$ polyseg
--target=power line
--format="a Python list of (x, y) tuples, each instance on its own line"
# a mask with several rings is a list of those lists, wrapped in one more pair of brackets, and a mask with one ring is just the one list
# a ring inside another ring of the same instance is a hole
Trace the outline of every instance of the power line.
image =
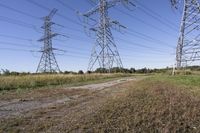
[(6, 45), (4, 44), (9, 45), (19, 47), (30, 47), (28, 48), (33, 47), (39, 48), (38, 47), (33, 45), (29, 45), (18, 43), (8, 42), (0, 41), (0, 45), (4, 45), (2, 44)]
[(164, 17), (162, 16), (164, 15), (161, 15), (149, 8), (137, 0), (134, 1), (139, 4), (140, 6), (141, 4), (141, 8), (142, 7), (150, 13), (151, 13), (157, 17), (157, 19), (163, 18), (165, 20), (162, 22), (166, 23), (166, 22), (172, 26), (175, 26), (173, 27), (178, 28), (174, 25), (177, 25), (172, 21), (171, 21), (168, 19)]
[(167, 19), (163, 20), (159, 18), (164, 18), (160, 15), (159, 15), (153, 11), (142, 4), (140, 2), (136, 1), (139, 5), (142, 5), (140, 6), (139, 7), (139, 8), (141, 11), (155, 20), (169, 28), (175, 31), (177, 31), (177, 27), (175, 28), (174, 24), (173, 24), (167, 20), (165, 20)]
[[(172, 46), (166, 43), (159, 40), (155, 39), (151, 37), (135, 31), (134, 30), (130, 30), (130, 32), (133, 32), (137, 34), (141, 35), (146, 38), (153, 40), (155, 42), (160, 43), (158, 44), (162, 43), (167, 46), (172, 47)], [(41, 8), (45, 9), (46, 10), (50, 10), (50, 9), (46, 7), (31, 0), (27, 1), (30, 2), (40, 7)], [(56, 2), (58, 2), (63, 5), (69, 8), (74, 11), (76, 11), (74, 8), (59, 0)], [(63, 28), (69, 29), (68, 28), (72, 30), (80, 31), (81, 33), (81, 30), (72, 28), (70, 27), (63, 26)]]
[[(82, 56), (84, 55), (77, 56), (77, 53), (76, 55), (70, 54), (64, 54), (62, 55), (56, 55), (59, 56), (64, 56), (72, 58), (85, 59), (87, 60), (89, 58), (86, 56)], [(125, 61), (123, 62), (130, 63), (130, 60), (135, 60), (139, 58), (128, 57), (124, 58), (125, 57), (121, 57), (126, 60), (127, 60), (127, 62)], [(158, 63), (163, 62), (170, 62), (167, 60), (168, 61), (161, 59), (163, 60), (150, 60), (148, 59), (148, 61), (152, 62), (150, 63), (154, 62)], [(136, 61), (142, 61), (143, 63), (144, 60), (139, 59), (139, 60)], [(146, 59), (145, 62), (146, 61), (147, 61)]]
[(117, 39), (122, 41), (123, 42), (124, 42), (129, 45), (134, 46), (132, 45), (136, 46), (148, 49), (152, 51), (158, 52), (162, 53), (166, 51), (159, 50), (152, 47), (147, 46), (142, 44), (131, 42), (131, 41), (120, 38), (117, 38)]
[[(132, 29), (129, 29), (129, 32), (133, 33), (138, 35), (140, 36), (136, 36), (143, 39), (145, 39), (143, 40), (154, 42), (158, 44), (162, 44), (168, 47), (173, 48), (175, 48), (173, 46), (167, 43), (160, 40), (154, 38), (145, 34), (139, 32)], [(129, 34), (130, 34), (131, 33), (129, 33)]]
[(37, 26), (36, 26), (32, 24), (27, 23), (23, 21), (10, 18), (4, 16), (0, 16), (0, 21), (2, 21), (12, 24), (18, 25), (23, 27), (32, 29), (36, 31), (37, 32), (41, 32), (37, 30)]
[(126, 12), (118, 8), (114, 8), (119, 12), (121, 12), (121, 13), (126, 15), (133, 19), (134, 19), (152, 28), (157, 30), (170, 36), (174, 37), (171, 33), (167, 32), (167, 31), (157, 27), (157, 26), (154, 25), (146, 22), (146, 21), (143, 20), (138, 17), (134, 16), (133, 15)]
[[(134, 45), (137, 46), (149, 49), (152, 51), (161, 52), (163, 53), (163, 51), (159, 51), (155, 50), (155, 47), (152, 47), (144, 45), (137, 43), (135, 43), (131, 41), (120, 38), (117, 39), (120, 40), (123, 42), (129, 42), (125, 44), (128, 44), (132, 46)], [(151, 38), (151, 37), (135, 31), (133, 32), (143, 35), (144, 37), (148, 37), (150, 39), (155, 41), (160, 44), (163, 44), (171, 48), (174, 48), (172, 46), (159, 40), (157, 40), (153, 38)], [(78, 40), (82, 42), (82, 41), (86, 41), (85, 42), (87, 41), (83, 38), (81, 40), (80, 36), (72, 35), (74, 34), (69, 34), (71, 39), (72, 37), (74, 40)], [(89, 42), (88, 40), (87, 42)]]
[[(169, 47), (174, 48), (172, 46), (164, 42), (153, 38), (147, 35), (137, 32), (133, 30), (129, 31), (132, 32), (134, 32), (135, 33), (143, 36), (144, 37), (154, 41), (155, 42), (161, 44), (161, 43)], [(72, 10), (75, 11), (75, 9), (71, 7), (68, 6), (70, 5), (67, 5), (59, 0), (57, 1), (59, 2), (63, 5), (67, 6), (68, 7)], [(142, 38), (145, 40), (147, 39)], [(75, 29), (71, 28), (74, 30), (75, 30)], [(138, 35), (137, 37), (139, 37)], [(78, 30), (76, 30), (76, 31), (77, 31)], [(80, 30), (79, 29), (79, 31), (80, 31)], [(140, 38), (141, 38), (141, 37), (140, 36)], [(149, 40), (148, 39), (148, 41), (149, 41)]]
[[(133, 35), (133, 34), (137, 34), (136, 37), (140, 38), (149, 42), (150, 41), (155, 43), (162, 44), (168, 47), (173, 48), (175, 48), (173, 46), (167, 43), (160, 40), (154, 38), (145, 34), (139, 32), (132, 29), (128, 29), (130, 28), (126, 29), (129, 30), (128, 34)], [(83, 33), (83, 31), (81, 30), (70, 27), (63, 26), (63, 28), (72, 30), (77, 31)], [(69, 35), (72, 36), (74, 35)]]
[[(120, 40), (122, 42), (126, 42), (126, 44), (133, 46), (133, 45), (136, 46), (148, 49), (151, 51), (153, 51), (163, 53), (164, 51), (157, 50), (155, 49), (157, 48), (148, 46), (141, 44), (137, 43), (127, 40), (120, 38), (117, 39)], [(172, 46), (166, 43), (159, 40), (157, 40), (149, 36), (142, 33), (140, 33), (131, 29), (130, 33), (131, 32), (133, 32), (142, 36), (145, 37), (145, 38), (142, 39), (146, 40), (148, 39), (144, 39), (147, 38), (149, 38), (151, 41), (151, 42), (155, 42), (159, 44), (162, 44), (171, 48), (173, 48)], [(85, 38), (80, 38), (80, 36), (72, 35), (74, 34), (69, 34), (70, 38), (71, 38), (77, 41), (78, 40), (82, 42), (82, 41), (86, 42)], [(132, 35), (131, 33), (128, 34)], [(153, 41), (151, 40), (155, 40)], [(89, 42), (88, 40), (87, 42)]]
[[(155, 55), (168, 55), (167, 51), (163, 51), (157, 50), (151, 47), (144, 47), (142, 44), (142, 47), (139, 43), (139, 45), (131, 42), (131, 43), (128, 41), (124, 42), (130, 46), (128, 47), (127, 45), (125, 49), (124, 47), (119, 49), (127, 51), (133, 51), (134, 47), (131, 46), (137, 46), (148, 49), (149, 50), (148, 55), (154, 54)], [(90, 51), (90, 49), (87, 49), (83, 48), (85, 49), (77, 47), (73, 47), (69, 46), (71, 47), (61, 44), (57, 44), (59, 45), (68, 48), (66, 49), (71, 49), (75, 52), (79, 51), (78, 52), (82, 51), (80, 52), (85, 51)], [(148, 53), (142, 53), (139, 51), (134, 51), (134, 53), (146, 54)], [(122, 40), (123, 42), (125, 41), (123, 40)], [(77, 51), (74, 51), (75, 50)]]
[[(3, 49), (1, 46), (0, 50), (16, 51), (32, 52), (39, 52), (35, 50), (21, 49), (11, 48), (7, 48), (3, 47)], [(68, 49), (72, 48), (73, 50), (73, 51), (69, 50), (71, 51), (67, 51), (67, 55), (68, 53), (73, 54), (79, 55), (82, 56), (80, 57), (85, 56), (86, 53), (82, 53), (83, 50), (81, 49), (77, 49), (77, 48), (75, 49), (79, 51), (75, 51), (74, 52), (74, 48), (70, 47), (67, 47)], [(133, 55), (122, 54), (122, 56), (131, 56)], [(150, 54), (145, 54), (148, 55), (152, 55)], [(158, 53), (153, 53), (156, 54)], [(145, 55), (144, 53), (143, 55)]]
[(94, 6), (96, 4), (94, 2), (90, 0), (86, 0), (86, 1), (90, 6)]
[[(0, 3), (0, 7), (1, 6), (5, 8), (9, 9), (13, 11), (27, 16), (30, 17), (41, 20), (41, 18), (34, 16), (30, 14), (16, 9), (8, 6)], [(56, 24), (57, 25), (67, 29), (75, 30), (79, 30), (80, 31), (79, 29), (75, 29), (71, 27), (63, 26)], [(42, 6), (38, 4), (36, 5), (39, 6), (44, 9), (47, 10), (51, 10), (49, 8)], [(58, 2), (62, 3), (60, 4), (65, 4), (66, 7), (67, 5), (67, 4), (66, 4), (59, 0)], [(71, 9), (73, 8), (68, 5), (68, 9), (69, 8), (71, 8)], [(34, 4), (36, 4), (35, 1)], [(74, 7), (73, 10), (75, 10)], [(24, 21), (23, 23), (25, 23)], [(35, 25), (34, 27), (36, 27)]]
[(66, 7), (75, 12), (78, 11), (76, 9), (72, 7), (60, 0), (57, 0), (55, 1)]
[[(147, 46), (142, 44), (136, 43), (129, 40), (120, 38), (115, 38), (117, 39), (121, 42), (125, 42), (127, 44), (131, 46), (134, 46), (132, 45), (136, 46), (148, 49), (151, 51), (153, 51), (162, 53), (165, 51), (156, 50), (156, 48), (154, 47)], [(68, 34), (71, 36), (69, 37), (77, 41), (78, 40), (82, 42), (82, 41), (86, 42), (90, 42), (89, 43), (91, 42), (85, 40), (84, 38), (80, 38), (80, 36), (72, 35), (74, 34)], [(172, 46), (168, 46), (171, 48), (172, 48)], [(160, 44), (162, 44), (161, 42)]]
[[(157, 39), (153, 38), (150, 36), (146, 35), (142, 33), (140, 33), (131, 29), (130, 28), (129, 34), (132, 35), (133, 33), (138, 35), (145, 40), (151, 40), (152, 42), (156, 42), (161, 44), (165, 44), (167, 43), (163, 42)], [(31, 28), (35, 30), (36, 28), (36, 26), (22, 21), (13, 21), (14, 19), (7, 20), (4, 18), (6, 22), (9, 21), (8, 23), (11, 23), (19, 25), (24, 27)], [(149, 49), (151, 51), (163, 53), (163, 51), (157, 50), (152, 47), (148, 46), (135, 43), (131, 42), (132, 41), (125, 40), (125, 41), (123, 40), (122, 42), (126, 42), (128, 44), (133, 46), (133, 45), (144, 48)], [(16, 9), (12, 8), (9, 8), (8, 6), (6, 7), (4, 8), (6, 8), (14, 11), (25, 15), (34, 18), (34, 16), (30, 16), (30, 14), (23, 12), (20, 11)], [(63, 28), (70, 29), (76, 31), (80, 31), (81, 33), (81, 30), (77, 29), (71, 27), (63, 26)], [(12, 36), (9, 37), (12, 37), (11, 38), (24, 40), (31, 41), (31, 40), (24, 38), (20, 38)], [(46, 10), (51, 10), (45, 6), (39, 6), (42, 8)], [(66, 17), (64, 15), (60, 14), (62, 18), (66, 19)], [(74, 40), (80, 40), (80, 38), (76, 36)], [(72, 10), (76, 11), (75, 10), (72, 6), (71, 9)], [(17, 44), (15, 43), (10, 43), (14, 45), (12, 46), (17, 46), (13, 44)], [(74, 22), (74, 20), (73, 20), (69, 22)], [(6, 37), (6, 36), (2, 35), (2, 37)], [(78, 25), (83, 25), (79, 23)], [(85, 41), (83, 38), (82, 41)], [(139, 51), (135, 51), (133, 52), (137, 52)], [(1, 6), (3, 7), (1, 4), (0, 5)], [(68, 4), (64, 5), (67, 7), (66, 5)], [(62, 0), (61, 2), (63, 3)], [(8, 37), (10, 36), (7, 36), (7, 38)], [(22, 46), (21, 43), (20, 45)], [(28, 46), (23, 46), (26, 47)], [(84, 49), (79, 49), (82, 50)], [(74, 52), (77, 53), (79, 52)], [(33, 0), (29, 0), (31, 1)], [(57, 0), (59, 1), (61, 0)], [(40, 3), (39, 5), (41, 5)], [(36, 19), (38, 19), (37, 17)], [(4, 44), (6, 44), (5, 42)], [(164, 45), (166, 46), (168, 45)], [(28, 47), (30, 47), (29, 45)], [(21, 50), (23, 50), (22, 48)], [(126, 56), (128, 56), (127, 54)]]
[[(66, 55), (71, 56), (76, 56), (80, 58), (82, 58), (89, 59), (87, 58), (89, 57), (84, 54), (80, 52), (74, 52), (72, 53), (68, 52), (68, 53), (60, 55), (60, 56), (64, 55), (62, 56)], [(131, 57), (136, 57), (132, 55), (122, 55), (124, 59), (134, 59)], [(141, 57), (140, 55), (138, 58), (137, 56), (137, 59)], [(80, 55), (82, 56), (77, 56)], [(125, 57), (124, 58), (124, 56), (125, 56)]]
[(10, 18), (4, 16), (0, 16), (0, 20), (4, 21), (15, 24), (29, 28), (35, 29), (35, 25), (29, 24), (25, 22), (18, 20)]
[(77, 31), (83, 33), (83, 31), (79, 29), (74, 28), (69, 26), (65, 26), (57, 24), (54, 24), (68, 30), (75, 31)]
[(19, 10), (8, 6), (1, 3), (0, 2), (0, 6), (13, 11), (24, 15), (30, 17), (37, 19), (41, 19), (38, 17), (33, 15)]
[[(115, 39), (119, 40), (121, 42), (125, 42), (127, 44), (131, 46), (134, 46), (132, 45), (137, 46), (143, 48), (150, 49), (148, 50), (161, 53), (165, 52), (166, 54), (166, 51), (157, 50), (156, 47), (152, 47), (137, 43), (133, 42), (129, 40), (120, 38), (119, 37)], [(83, 38), (81, 40), (80, 36), (72, 35), (74, 34), (68, 34), (71, 36), (69, 37), (77, 41), (78, 40), (82, 42), (82, 41), (86, 42), (90, 42), (89, 43), (91, 42), (87, 41)], [(173, 48), (171, 46), (168, 47)]]
[[(74, 24), (76, 24), (82, 26), (84, 26), (82, 24), (76, 21), (71, 19), (72, 18), (69, 18), (59, 13), (57, 13), (57, 17), (58, 16)], [(28, 2), (39, 7), (44, 10), (49, 11), (51, 11), (51, 9), (34, 1), (32, 0), (25, 0)]]
[[(70, 57), (71, 58), (72, 57), (77, 58), (81, 59), (79, 58), (84, 59), (88, 59), (88, 56), (83, 55), (85, 54), (79, 53), (77, 51), (76, 55), (73, 55), (74, 51), (73, 53), (62, 54), (62, 55), (61, 54), (57, 54), (57, 56), (62, 56)], [(22, 52), (26, 52), (30, 53), (34, 52), (38, 52), (39, 51), (35, 51), (26, 49), (22, 49), (10, 48), (0, 47), (0, 50), (11, 51), (15, 51), (16, 52), (17, 51)], [(129, 58), (125, 57), (127, 58), (121, 57), (124, 59), (129, 59), (127, 60), (131, 59), (135, 59), (133, 58)], [(126, 55), (121, 55), (124, 56), (128, 56)]]
[[(70, 47), (65, 45), (61, 45), (67, 48), (68, 49), (73, 49), (66, 52), (70, 52), (77, 53), (79, 54), (81, 51), (81, 54), (87, 54), (89, 54), (84, 52), (84, 53), (82, 52), (84, 51), (88, 51), (91, 49), (86, 49), (75, 47), (71, 47), (70, 45)], [(161, 51), (157, 51), (154, 53), (147, 54), (150, 55), (152, 54), (157, 55), (168, 55), (163, 53), (165, 52)], [(133, 47), (131, 48), (130, 46), (129, 48), (125, 47), (128, 49), (123, 48), (119, 48), (122, 50), (126, 50), (127, 51), (128, 50), (133, 51)], [(148, 53), (143, 53), (135, 51), (134, 53), (140, 53), (144, 55)], [(132, 56), (130, 55), (125, 55), (128, 56)], [(123, 53), (122, 55), (124, 55)]]
[[(125, 32), (128, 33), (130, 35), (136, 34), (134, 36), (138, 38), (140, 38), (149, 42), (150, 41), (154, 43), (160, 44), (164, 44), (163, 45), (171, 48), (175, 48), (173, 46), (167, 43), (160, 40), (154, 38), (145, 34), (139, 32), (132, 29), (128, 29), (129, 32)], [(67, 27), (63, 26), (63, 28), (69, 29), (83, 33), (82, 32), (84, 31), (81, 30), (69, 27)], [(74, 35), (69, 35), (72, 36)]]
[(0, 34), (1, 37), (9, 38), (21, 40), (30, 41), (32, 42), (34, 40), (27, 38), (23, 38), (15, 36), (10, 35)]
[(140, 9), (141, 11), (147, 15), (151, 17), (162, 24), (171, 29), (175, 31), (177, 31), (177, 29), (168, 24), (164, 21), (163, 21), (160, 19), (152, 15), (148, 12), (141, 8)]
[[(125, 40), (121, 39), (121, 41), (126, 42), (126, 44), (128, 44), (132, 46), (134, 45), (137, 46), (149, 49), (150, 50), (155, 52), (157, 52), (152, 54), (163, 54), (164, 52), (165, 51), (161, 51), (154, 49), (151, 48), (153, 47), (148, 47), (147, 45), (147, 47), (144, 45), (139, 44), (130, 42), (130, 41)], [(0, 45), (4, 44), (19, 47), (17, 46), (22, 47), (29, 47), (27, 48), (31, 47), (40, 48), (38, 46), (30, 45), (22, 44), (11, 42), (6, 42), (0, 41)], [(68, 49), (74, 49), (82, 51), (84, 50), (82, 48), (74, 47), (70, 47), (62, 44), (62, 46), (64, 46)], [(126, 50), (132, 50), (130, 49), (121, 48), (119, 49)], [(84, 49), (88, 51), (90, 49)], [(77, 53), (77, 51), (72, 51), (75, 52)], [(135, 52), (137, 52), (136, 50)]]
[(19, 51), (22, 52), (20, 51), (27, 52), (35, 52), (33, 50), (21, 49), (9, 48), (1, 47), (0, 50), (13, 51)]

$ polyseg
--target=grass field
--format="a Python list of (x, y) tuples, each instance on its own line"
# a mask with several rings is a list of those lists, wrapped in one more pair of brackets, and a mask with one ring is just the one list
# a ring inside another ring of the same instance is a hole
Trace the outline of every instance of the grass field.
[[(155, 75), (144, 78), (144, 76), (139, 80), (131, 81), (104, 89), (95, 91), (85, 90), (70, 90), (64, 89), (41, 91), (32, 94), (32, 96), (40, 94), (42, 100), (46, 99), (42, 96), (52, 97), (52, 93), (57, 100), (61, 96), (75, 96), (80, 95), (78, 99), (70, 101), (66, 103), (56, 105), (28, 112), (28, 114), (22, 116), (11, 118), (5, 118), (0, 120), (0, 132), (32, 132), (36, 133), (41, 132), (114, 132), (132, 132), (137, 133), (156, 132), (167, 133), (171, 132), (184, 133), (198, 133), (200, 130), (200, 77), (196, 75), (178, 76)], [(47, 96), (44, 94), (50, 94)]]
[(103, 80), (107, 80), (115, 78), (130, 76), (131, 75), (119, 74), (93, 74), (75, 75), (74, 75), (54, 74), (56, 75), (45, 74), (47, 75), (34, 75), (16, 76), (0, 76), (0, 91), (5, 90), (25, 89), (35, 88), (51, 86), (60, 85), (78, 85), (83, 84), (89, 82), (93, 82)]
[(72, 127), (70, 131), (77, 131), (75, 130), (90, 132), (90, 131), (101, 132), (161, 132), (165, 133), (172, 132), (187, 133), (196, 132), (194, 133), (200, 132), (200, 76), (177, 76), (173, 77), (169, 76), (153, 76), (155, 77), (148, 78), (135, 84), (136, 83), (128, 84), (128, 90), (125, 95), (119, 96), (112, 99), (108, 101), (106, 105), (104, 106), (97, 112), (88, 118), (81, 121), (77, 125)]

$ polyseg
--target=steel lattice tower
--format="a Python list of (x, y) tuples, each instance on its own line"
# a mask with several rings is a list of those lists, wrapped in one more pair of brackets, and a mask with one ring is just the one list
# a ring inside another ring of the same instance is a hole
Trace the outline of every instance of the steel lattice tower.
[(42, 72), (47, 73), (60, 72), (60, 70), (55, 57), (53, 50), (55, 50), (52, 46), (52, 38), (58, 35), (57, 33), (52, 33), (52, 32), (51, 28), (54, 23), (51, 20), (53, 16), (54, 16), (57, 11), (57, 9), (53, 9), (48, 16), (44, 17), (44, 25), (42, 27), (44, 30), (44, 37), (37, 41), (42, 42), (44, 42), (44, 45), (41, 51), (39, 51), (43, 53), (42, 54), (37, 70), (37, 73)]
[[(180, 35), (178, 41), (176, 53), (176, 57), (177, 67), (178, 68), (186, 67), (187, 65), (200, 60), (200, 35), (199, 31), (200, 29), (200, 5), (198, 0), (183, 0), (183, 13), (181, 23), (180, 31)], [(180, 0), (171, 0), (172, 4), (175, 8), (178, 8), (178, 3), (179, 5)]]
[(110, 69), (114, 66), (120, 68), (124, 67), (123, 66), (118, 50), (116, 45), (111, 31), (111, 28), (114, 24), (116, 27), (116, 25), (120, 27), (125, 28), (125, 27), (119, 24), (120, 23), (116, 21), (112, 21), (109, 17), (108, 12), (109, 8), (116, 6), (116, 4), (120, 2), (124, 2), (127, 4), (131, 3), (128, 1), (130, 0), (99, 0), (99, 2), (97, 6), (83, 15), (84, 17), (89, 18), (96, 13), (98, 13), (99, 17), (99, 19), (98, 26), (94, 28), (90, 28), (90, 30), (92, 30), (96, 32), (96, 41), (92, 51), (88, 67), (88, 70), (91, 71), (93, 70), (95, 65), (98, 65), (99, 67), (110, 71)]

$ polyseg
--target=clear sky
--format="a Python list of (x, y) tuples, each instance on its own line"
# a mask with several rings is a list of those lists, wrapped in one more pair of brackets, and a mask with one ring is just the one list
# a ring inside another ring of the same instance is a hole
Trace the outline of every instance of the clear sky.
[[(42, 29), (40, 28), (43, 24), (42, 16), (43, 17), (49, 14), (49, 9), (57, 8), (58, 12), (53, 19), (54, 22), (65, 27), (54, 26), (53, 31), (58, 33), (62, 33), (70, 38), (58, 37), (53, 42), (53, 47), (67, 51), (65, 53), (61, 52), (55, 52), (58, 63), (62, 71), (69, 70), (77, 71), (82, 69), (86, 72), (92, 47), (95, 41), (95, 36), (91, 34), (91, 37), (87, 36), (82, 25), (81, 18), (77, 16), (76, 11), (85, 12), (93, 7), (92, 3), (88, 2), (91, 0), (2, 0), (0, 2), (0, 68), (15, 71), (35, 72), (40, 59), (41, 53), (38, 52), (43, 45), (42, 43), (36, 41), (42, 37)], [(152, 68), (159, 68), (168, 66), (172, 66), (175, 61), (175, 49), (179, 32), (179, 28), (181, 16), (181, 10), (174, 10), (170, 5), (169, 0), (136, 0), (138, 1), (131, 0), (137, 7), (128, 9), (119, 5), (114, 8), (109, 10), (109, 15), (113, 20), (117, 20), (127, 28), (122, 34), (114, 30), (113, 31), (114, 38), (120, 53), (124, 67), (128, 68), (132, 67), (137, 68), (147, 67)], [(60, 1), (65, 4), (61, 4)]]

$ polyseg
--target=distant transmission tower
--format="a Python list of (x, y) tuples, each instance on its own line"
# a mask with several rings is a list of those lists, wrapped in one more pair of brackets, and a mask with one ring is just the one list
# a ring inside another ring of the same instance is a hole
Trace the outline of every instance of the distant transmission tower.
[[(179, 69), (186, 66), (192, 64), (190, 63), (196, 62), (200, 60), (200, 32), (199, 34), (200, 26), (200, 5), (198, 0), (182, 0), (183, 4), (183, 12), (180, 30), (180, 35), (178, 41), (176, 53), (176, 64), (178, 69)], [(172, 5), (177, 9), (180, 4), (181, 0), (171, 0)]]
[(53, 16), (54, 16), (57, 11), (57, 9), (53, 9), (48, 16), (44, 17), (44, 25), (42, 27), (44, 30), (44, 37), (37, 41), (42, 42), (44, 42), (44, 45), (41, 51), (39, 51), (43, 53), (42, 54), (39, 64), (37, 68), (37, 73), (41, 72), (50, 73), (56, 72), (60, 72), (60, 70), (55, 57), (53, 50), (57, 50), (56, 49), (52, 47), (52, 38), (58, 35), (57, 33), (52, 33), (52, 32), (51, 28), (54, 23), (51, 21)]
[[(96, 34), (96, 41), (92, 51), (88, 67), (88, 70), (91, 71), (94, 69), (95, 65), (99, 65), (97, 66), (104, 69), (111, 71), (109, 70), (115, 66), (115, 67), (122, 68), (123, 66), (117, 47), (114, 41), (113, 34), (112, 36), (111, 28), (118, 27), (117, 29), (125, 28), (127, 27), (122, 26), (118, 21), (114, 21), (109, 18), (108, 13), (109, 8), (115, 7), (118, 3), (122, 2), (125, 5), (129, 5), (136, 6), (128, 0), (97, 0), (98, 2), (96, 6), (89, 11), (83, 14), (82, 15), (88, 19), (86, 20), (90, 20), (94, 21), (98, 22), (96, 25), (98, 26), (90, 28), (90, 30), (95, 32)], [(96, 21), (96, 19), (90, 17), (95, 14), (97, 14), (100, 16), (99, 17), (98, 21)]]

